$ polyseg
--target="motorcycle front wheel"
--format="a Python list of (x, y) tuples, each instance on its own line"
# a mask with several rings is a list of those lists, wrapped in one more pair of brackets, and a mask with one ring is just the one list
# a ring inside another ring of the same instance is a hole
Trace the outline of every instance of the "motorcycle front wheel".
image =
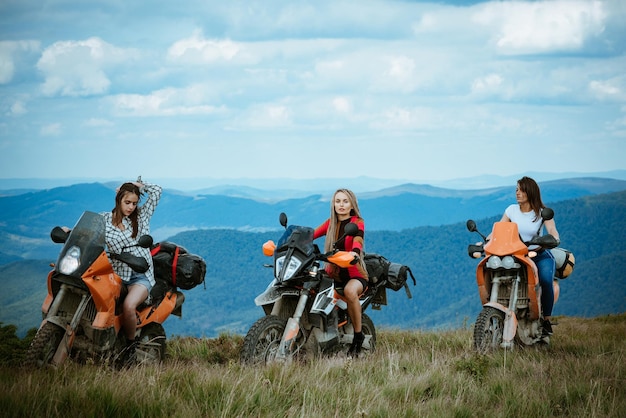
[(50, 364), (64, 336), (65, 332), (62, 328), (50, 322), (46, 322), (37, 332), (27, 352), (24, 364), (25, 367), (42, 367)]
[(474, 328), (474, 349), (480, 353), (485, 353), (500, 347), (503, 339), (503, 334), (505, 314), (503, 312), (491, 307), (484, 307), (478, 316)]
[(246, 364), (262, 364), (271, 363), (274, 359), (278, 350), (282, 336), (286, 327), (287, 321), (276, 316), (270, 315), (261, 318), (253, 324), (245, 337), (240, 357), (240, 362)]

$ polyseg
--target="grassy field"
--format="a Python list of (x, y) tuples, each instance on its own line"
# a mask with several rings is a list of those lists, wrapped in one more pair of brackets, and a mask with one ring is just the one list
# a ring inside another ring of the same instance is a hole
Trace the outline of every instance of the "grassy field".
[(237, 363), (242, 337), (224, 335), (216, 339), (175, 338), (168, 342), (168, 359), (159, 367), (140, 367), (119, 371), (93, 365), (81, 365), (69, 362), (56, 369), (29, 370), (7, 365), (0, 367), (0, 413), (4, 417), (383, 417), (626, 417), (626, 314), (589, 319), (560, 317), (550, 347), (501, 351), (483, 356), (473, 354), (471, 329), (437, 332), (379, 330), (378, 350), (368, 357), (349, 361), (342, 357), (324, 358), (311, 363), (257, 367), (243, 366)]

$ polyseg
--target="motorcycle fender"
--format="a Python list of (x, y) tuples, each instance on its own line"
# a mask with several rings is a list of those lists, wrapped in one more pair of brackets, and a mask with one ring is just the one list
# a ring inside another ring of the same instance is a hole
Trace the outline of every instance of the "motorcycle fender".
[(297, 336), (300, 329), (300, 325), (299, 325), (298, 321), (293, 318), (289, 318), (289, 319), (285, 328), (285, 331), (283, 337), (283, 341), (287, 343), (296, 339)]
[(482, 259), (477, 267), (476, 274), (476, 278), (479, 294), (480, 299), (483, 304), (487, 303), (489, 301), (490, 285), (485, 278), (485, 272), (484, 267), (488, 259), (488, 256)]
[(299, 292), (297, 289), (289, 288), (281, 288), (270, 286), (261, 294), (255, 298), (255, 306), (261, 306), (273, 304), (284, 296), (299, 296)]
[(52, 316), (43, 320), (40, 326), (40, 328), (47, 322), (51, 323), (58, 326), (59, 327), (65, 331), (68, 325), (66, 321), (60, 317), (56, 316)]
[(48, 291), (46, 296), (42, 305), (42, 313), (46, 316), (49, 311), (49, 310), (54, 298), (53, 294), (52, 285), (52, 276), (54, 272), (54, 270), (49, 272), (47, 280), (47, 287)]
[(518, 321), (515, 313), (503, 305), (499, 303), (495, 302), (490, 302), (484, 305), (485, 306), (492, 307), (504, 313), (505, 315), (503, 334), (503, 340), (502, 347), (511, 347), (512, 343), (517, 331)]
[(68, 323), (65, 328), (65, 333), (63, 337), (63, 341), (59, 345), (51, 361), (52, 364), (56, 365), (60, 364), (70, 355), (75, 337), (76, 334)]
[(41, 326), (48, 322), (53, 324), (61, 328), (65, 333), (63, 337), (64, 341), (59, 344), (55, 353), (50, 363), (57, 365), (62, 363), (68, 356), (72, 348), (75, 334), (74, 333), (67, 322), (61, 318), (57, 316), (53, 316), (43, 320)]
[(529, 257), (519, 258), (519, 260), (526, 266), (528, 281), (527, 289), (529, 301), (529, 319), (534, 320), (540, 318), (540, 313), (541, 309), (540, 302), (540, 287), (537, 268), (533, 261)]

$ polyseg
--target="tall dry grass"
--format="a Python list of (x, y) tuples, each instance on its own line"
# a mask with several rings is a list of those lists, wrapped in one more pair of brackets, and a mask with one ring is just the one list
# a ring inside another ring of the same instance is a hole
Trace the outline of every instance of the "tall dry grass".
[(306, 364), (276, 365), (260, 367), (242, 366), (237, 361), (242, 339), (237, 336), (222, 336), (216, 339), (175, 338), (169, 342), (167, 361), (159, 367), (138, 367), (120, 372), (94, 365), (81, 365), (69, 362), (56, 369), (28, 370), (7, 367), (0, 369), (0, 413), (5, 417), (122, 417), (422, 417), (624, 417), (626, 412), (626, 314), (593, 319), (559, 318), (550, 348), (501, 351), (480, 357), (472, 352), (472, 330), (434, 332), (379, 330), (378, 351), (367, 358), (349, 361), (342, 357), (325, 358)]

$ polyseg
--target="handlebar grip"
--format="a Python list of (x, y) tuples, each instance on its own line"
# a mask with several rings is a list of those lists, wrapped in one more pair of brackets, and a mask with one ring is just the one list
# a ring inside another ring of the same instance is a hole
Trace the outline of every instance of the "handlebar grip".
[(484, 254), (484, 250), (483, 245), (477, 245), (473, 244), (468, 246), (468, 256), (471, 258), (476, 258), (474, 254), (477, 253)]

